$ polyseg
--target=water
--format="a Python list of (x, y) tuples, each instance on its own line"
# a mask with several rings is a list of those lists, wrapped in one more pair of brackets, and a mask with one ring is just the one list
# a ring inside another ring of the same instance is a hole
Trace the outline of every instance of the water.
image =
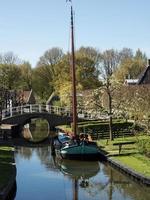
[(150, 188), (140, 185), (130, 179), (108, 165), (104, 163), (98, 162), (65, 161), (51, 156), (51, 150), (50, 146), (48, 147), (32, 148), (22, 147), (16, 148), (15, 157), (17, 169), (17, 175), (16, 180), (17, 186), (15, 200), (79, 200), (118, 200), (150, 200)]
[(123, 175), (119, 172), (109, 166), (104, 164), (100, 162), (91, 162), (69, 161), (62, 161), (55, 158), (51, 156), (51, 152), (50, 147), (36, 148), (28, 148), (23, 147), (16, 149), (15, 155), (17, 167), (17, 175), (16, 179), (17, 185), (16, 200), (35, 200), (59, 200), (57, 199), (66, 200), (78, 199), (83, 200), (92, 200), (90, 199), (99, 200), (99, 199), (106, 200), (150, 200), (149, 188), (139, 185)]

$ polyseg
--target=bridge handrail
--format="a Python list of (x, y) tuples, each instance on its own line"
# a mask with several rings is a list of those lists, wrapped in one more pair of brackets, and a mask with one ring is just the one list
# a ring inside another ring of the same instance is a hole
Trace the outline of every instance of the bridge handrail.
[[(2, 110), (2, 120), (7, 118), (15, 116), (20, 114), (29, 113), (41, 113), (45, 112), (47, 113), (60, 115), (71, 116), (71, 111), (69, 107), (61, 107), (49, 105), (37, 104), (28, 104), (24, 105), (15, 107), (10, 107), (6, 109)], [(78, 116), (79, 118), (94, 119), (98, 119), (102, 118), (102, 113), (98, 112), (83, 110), (79, 109), (81, 110), (78, 110)]]
[(3, 109), (2, 112), (2, 120), (8, 118), (8, 117), (12, 117), (19, 114), (28, 113), (33, 113), (37, 112), (38, 113), (47, 112), (51, 114), (53, 113), (58, 115), (62, 114), (64, 115), (68, 115), (66, 116), (70, 115), (71, 111), (70, 113), (70, 108), (68, 107), (61, 107), (48, 105), (38, 104), (28, 104), (24, 105), (15, 107), (10, 107), (6, 109)]

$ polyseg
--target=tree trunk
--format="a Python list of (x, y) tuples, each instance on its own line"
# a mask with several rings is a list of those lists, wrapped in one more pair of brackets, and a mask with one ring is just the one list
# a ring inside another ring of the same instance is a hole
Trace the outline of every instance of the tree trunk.
[(110, 113), (109, 120), (109, 131), (110, 139), (112, 142), (113, 138), (112, 125), (112, 117)]
[(112, 124), (112, 100), (111, 93), (108, 87), (108, 98), (109, 112), (109, 134), (111, 142), (113, 139)]
[(0, 126), (2, 123), (2, 111), (0, 109)]

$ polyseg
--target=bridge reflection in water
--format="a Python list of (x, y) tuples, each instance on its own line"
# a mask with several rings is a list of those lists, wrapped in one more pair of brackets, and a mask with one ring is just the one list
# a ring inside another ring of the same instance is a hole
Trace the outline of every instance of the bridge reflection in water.
[[(108, 164), (100, 162), (89, 162), (73, 161), (61, 160), (56, 157), (51, 156), (51, 146), (46, 146), (44, 147), (38, 147), (34, 148), (24, 147), (16, 147), (15, 156), (16, 165), (17, 169), (17, 175), (16, 179), (17, 187), (16, 196), (12, 199), (19, 200), (35, 199), (38, 200), (47, 200), (51, 199), (53, 200), (57, 199), (66, 200), (76, 199), (85, 200), (97, 200), (101, 199), (106, 200), (117, 200), (115, 199), (124, 200), (149, 200), (150, 198), (149, 188), (139, 185), (110, 166)], [(33, 134), (31, 130), (32, 137), (39, 129), (39, 133), (43, 131), (45, 126), (45, 133), (47, 133), (47, 124), (45, 123), (41, 126), (39, 123), (36, 129), (35, 127), (35, 133)]]
[(22, 134), (21, 134), (26, 140), (34, 142), (38, 142), (42, 141), (48, 137), (49, 137), (50, 134), (49, 125), (47, 121), (48, 120), (40, 119), (32, 119), (30, 123), (24, 125), (23, 129), (22, 130)]

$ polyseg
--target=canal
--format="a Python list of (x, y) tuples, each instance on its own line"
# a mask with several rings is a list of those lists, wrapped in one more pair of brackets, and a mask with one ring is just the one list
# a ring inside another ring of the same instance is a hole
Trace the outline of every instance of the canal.
[[(51, 156), (51, 149), (49, 145), (44, 147), (33, 148), (25, 147), (16, 147), (15, 153), (15, 157), (17, 170), (16, 185), (16, 193), (15, 200), (25, 200), (29, 199), (44, 200), (60, 200), (58, 199), (65, 200), (108, 200), (149, 200), (150, 198), (149, 188), (139, 184), (135, 182), (107, 164), (100, 162), (88, 162), (74, 161), (60, 160), (59, 158)], [(34, 122), (38, 128), (32, 127), (30, 131), (33, 141), (33, 135), (35, 136), (37, 130), (37, 134), (41, 134), (40, 130), (44, 131), (44, 125), (45, 127), (45, 132), (47, 132), (47, 127), (46, 123), (41, 123), (42, 129), (39, 122)], [(39, 140), (39, 136), (36, 136), (36, 140)], [(48, 134), (46, 133), (43, 133), (44, 137)]]

